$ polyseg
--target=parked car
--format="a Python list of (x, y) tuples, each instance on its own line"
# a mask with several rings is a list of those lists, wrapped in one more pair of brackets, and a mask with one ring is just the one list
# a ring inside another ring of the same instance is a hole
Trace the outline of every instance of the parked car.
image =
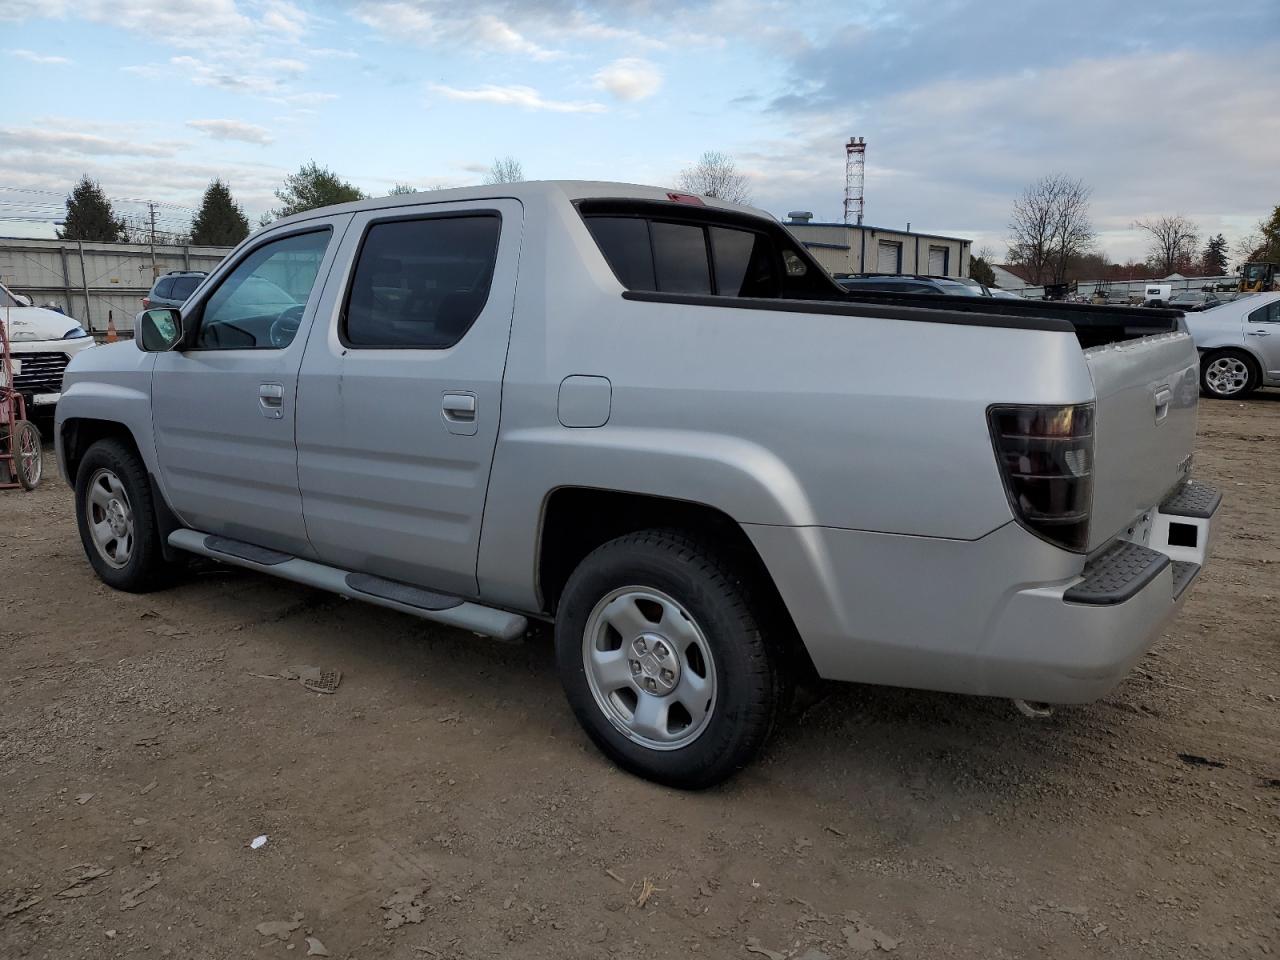
[(970, 283), (960, 279), (904, 274), (860, 274), (842, 278), (837, 281), (848, 292), (877, 291), (900, 293), (935, 294), (975, 297), (990, 296), (986, 288), (976, 282)]
[[(282, 219), (243, 242), (182, 307), (145, 311), (136, 338), (77, 357), (57, 416), (56, 443), (90, 565), (112, 587), (140, 592), (168, 583), (185, 554), (197, 554), (490, 636), (519, 638), (533, 619), (554, 623), (557, 667), (572, 709), (596, 745), (625, 768), (663, 783), (694, 789), (721, 781), (757, 754), (795, 681), (816, 677), (1061, 703), (1088, 702), (1108, 693), (1156, 638), (1206, 561), (1219, 495), (1188, 477), (1196, 425), (1196, 353), (1176, 311), (1137, 311), (971, 297), (849, 296), (774, 218), (751, 208), (635, 185), (562, 182), (508, 184), (357, 201)], [(239, 292), (262, 279), (283, 287), (294, 301), (244, 313)]]
[(1187, 312), (1197, 312), (1209, 309), (1220, 304), (1222, 300), (1212, 293), (1204, 291), (1185, 291), (1172, 296), (1168, 303), (1169, 307)]
[(1185, 322), (1200, 353), (1200, 384), (1205, 395), (1217, 398), (1237, 398), (1245, 396), (1262, 386), (1280, 386), (1280, 293), (1246, 295), (1226, 303), (1187, 316)]
[(141, 301), (144, 310), (156, 307), (180, 307), (191, 295), (208, 274), (203, 271), (171, 271), (157, 278), (148, 294)]
[(96, 343), (74, 319), (52, 309), (32, 306), (30, 298), (16, 294), (0, 283), (0, 319), (7, 324), (11, 355), (14, 362), (14, 388), (24, 396), (29, 414), (50, 413), (61, 396), (64, 372), (72, 357)]

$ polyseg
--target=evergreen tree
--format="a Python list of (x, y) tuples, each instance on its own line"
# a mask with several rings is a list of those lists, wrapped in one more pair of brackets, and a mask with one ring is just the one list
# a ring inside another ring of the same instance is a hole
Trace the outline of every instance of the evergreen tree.
[(284, 187), (274, 193), (284, 206), (271, 212), (277, 219), (320, 207), (363, 199), (364, 193), (348, 182), (341, 180), (335, 172), (320, 167), (312, 160), (301, 167), (297, 173), (287, 176)]
[(63, 227), (57, 234), (59, 239), (116, 242), (124, 239), (126, 228), (124, 221), (115, 217), (110, 201), (103, 192), (98, 182), (84, 174), (66, 200), (67, 213)]
[(206, 189), (199, 212), (193, 222), (190, 242), (195, 245), (218, 246), (235, 246), (249, 234), (249, 223), (240, 205), (234, 201), (228, 185), (220, 179), (215, 178)]
[(1224, 235), (1221, 233), (1209, 238), (1202, 256), (1201, 270), (1205, 276), (1218, 276), (1226, 274), (1228, 263), (1228, 244)]
[(988, 287), (995, 286), (995, 276), (990, 262), (980, 254), (971, 255), (969, 274), (970, 278)]

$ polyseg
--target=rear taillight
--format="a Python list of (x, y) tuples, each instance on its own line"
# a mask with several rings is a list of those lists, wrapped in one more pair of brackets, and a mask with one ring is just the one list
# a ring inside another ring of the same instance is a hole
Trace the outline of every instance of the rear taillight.
[(145, 297), (140, 300), (144, 309), (145, 310), (150, 309), (151, 301), (149, 297)]
[(997, 460), (1014, 514), (1019, 523), (1039, 537), (1071, 551), (1083, 552), (1087, 547), (1092, 489), (1094, 407), (1092, 403), (1075, 405), (1014, 405), (989, 407), (988, 418)]

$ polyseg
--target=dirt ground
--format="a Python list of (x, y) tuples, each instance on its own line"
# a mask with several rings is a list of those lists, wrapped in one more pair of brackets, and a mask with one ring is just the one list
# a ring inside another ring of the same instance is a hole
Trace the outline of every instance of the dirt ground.
[[(169, 591), (142, 597), (112, 592), (93, 578), (76, 534), (70, 492), (50, 471), (36, 493), (0, 492), (0, 953), (3, 958), (204, 958), (306, 956), (314, 936), (334, 958), (848, 958), (892, 954), (901, 958), (1252, 957), (1280, 953), (1280, 393), (1203, 405), (1196, 474), (1223, 487), (1227, 499), (1215, 558), (1179, 617), (1131, 677), (1104, 702), (1026, 721), (1007, 702), (845, 685), (781, 726), (760, 762), (723, 788), (692, 795), (656, 787), (619, 772), (592, 749), (563, 702), (546, 639), (508, 647), (246, 572), (209, 572)], [(342, 670), (336, 694), (315, 694), (280, 674), (299, 664)]]

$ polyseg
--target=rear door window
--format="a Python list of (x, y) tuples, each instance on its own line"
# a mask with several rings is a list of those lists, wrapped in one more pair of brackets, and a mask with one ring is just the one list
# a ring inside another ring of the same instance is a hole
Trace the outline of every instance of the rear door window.
[(157, 280), (151, 294), (156, 298), (163, 299), (167, 299), (171, 296), (170, 292), (173, 284), (173, 279), (168, 277)]
[(353, 348), (400, 348), (445, 349), (457, 343), (471, 327), (487, 302), (496, 259), (501, 219), (494, 213), (379, 222), (370, 226), (362, 245), (348, 295), (343, 331), (344, 341)]

